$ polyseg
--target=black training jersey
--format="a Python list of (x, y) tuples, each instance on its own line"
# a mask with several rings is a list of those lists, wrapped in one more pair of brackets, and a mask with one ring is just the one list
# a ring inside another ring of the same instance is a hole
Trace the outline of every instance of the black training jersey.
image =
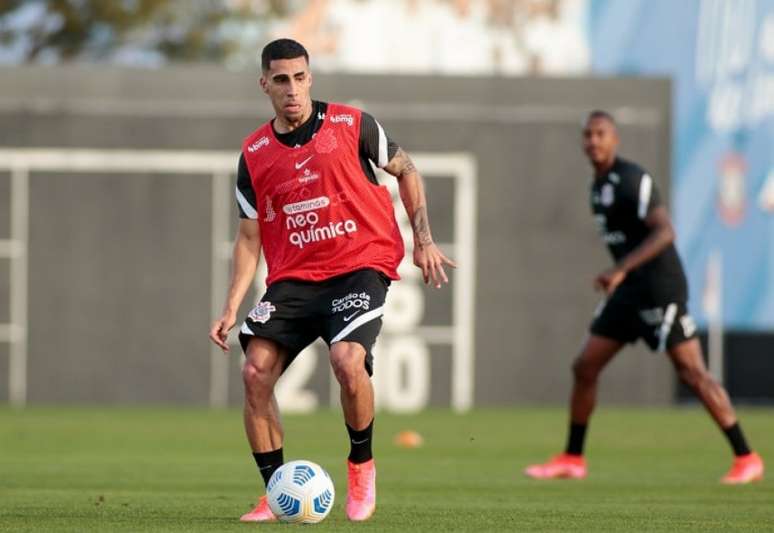
[[(359, 153), (360, 165), (370, 181), (377, 185), (377, 180), (371, 162), (381, 168), (388, 164), (397, 151), (399, 146), (389, 138), (380, 124), (369, 114), (362, 111), (359, 142)], [(275, 131), (275, 135), (282, 144), (291, 147), (300, 147), (311, 141), (324, 123), (327, 113), (328, 103), (319, 101), (312, 101), (313, 109), (310, 118), (302, 125), (290, 132), (281, 134)], [(256, 200), (248, 168), (245, 161), (244, 154), (240, 154), (238, 166), (236, 194), (240, 218), (249, 218), (253, 219), (257, 217)]]
[[(619, 261), (642, 243), (648, 236), (651, 230), (644, 221), (653, 208), (662, 205), (656, 186), (650, 175), (638, 165), (621, 158), (617, 158), (606, 176), (594, 178), (591, 188), (591, 207), (601, 235), (615, 261)], [(670, 245), (658, 255), (628, 274), (621, 288), (644, 290), (657, 299), (679, 300), (683, 301), (687, 299), (687, 284), (684, 272), (674, 245)]]

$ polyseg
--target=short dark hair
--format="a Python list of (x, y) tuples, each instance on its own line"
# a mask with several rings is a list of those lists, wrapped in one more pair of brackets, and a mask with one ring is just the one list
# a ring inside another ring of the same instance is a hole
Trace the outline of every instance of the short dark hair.
[(587, 117), (585, 122), (587, 123), (594, 119), (602, 119), (606, 120), (611, 123), (614, 127), (618, 127), (615, 118), (609, 112), (599, 109), (595, 109), (590, 112)]
[(272, 41), (263, 48), (261, 56), (261, 64), (263, 72), (269, 70), (271, 61), (283, 59), (294, 59), (300, 57), (304, 57), (308, 65), (309, 57), (307, 50), (298, 42), (292, 39), (283, 38)]

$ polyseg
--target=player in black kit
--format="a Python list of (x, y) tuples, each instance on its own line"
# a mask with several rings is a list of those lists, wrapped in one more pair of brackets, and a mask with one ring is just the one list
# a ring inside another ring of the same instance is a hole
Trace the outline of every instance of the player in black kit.
[(661, 202), (653, 180), (640, 166), (616, 156), (619, 140), (614, 118), (604, 111), (593, 111), (587, 118), (583, 131), (583, 148), (594, 170), (594, 178), (591, 188), (591, 207), (602, 237), (616, 264), (597, 276), (594, 282), (596, 289), (606, 292), (606, 298), (592, 321), (590, 333), (573, 365), (574, 383), (571, 396), (569, 437), (565, 451), (543, 464), (529, 466), (524, 473), (535, 479), (582, 478), (588, 474), (583, 449), (587, 425), (595, 405), (597, 380), (605, 365), (627, 344), (642, 338), (652, 350), (666, 351), (681, 380), (691, 388), (727, 437), (735, 455), (734, 463), (721, 482), (729, 484), (742, 484), (761, 479), (765, 468), (760, 456), (749, 449), (726, 391), (707, 371), (693, 321), (687, 311), (687, 281), (674, 244), (674, 231), (666, 208)]

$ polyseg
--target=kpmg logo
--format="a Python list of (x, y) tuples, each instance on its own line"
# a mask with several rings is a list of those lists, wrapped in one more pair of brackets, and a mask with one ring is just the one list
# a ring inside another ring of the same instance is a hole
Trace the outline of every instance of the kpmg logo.
[(332, 123), (345, 123), (351, 127), (354, 122), (353, 116), (350, 114), (341, 114), (337, 115), (334, 115), (329, 118)]
[(260, 139), (247, 147), (248, 152), (253, 153), (257, 151), (261, 148), (268, 145), (269, 141), (268, 137), (264, 136)]

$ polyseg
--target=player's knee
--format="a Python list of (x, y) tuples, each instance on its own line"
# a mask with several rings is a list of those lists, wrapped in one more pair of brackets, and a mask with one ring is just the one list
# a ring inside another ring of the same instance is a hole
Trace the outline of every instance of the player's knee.
[(270, 365), (247, 360), (242, 368), (242, 376), (245, 387), (248, 392), (254, 394), (262, 392), (271, 392), (275, 379), (273, 369)]
[(334, 371), (343, 393), (348, 396), (353, 396), (358, 392), (359, 386), (359, 381), (358, 377), (354, 372), (346, 371)]
[(598, 376), (599, 370), (596, 366), (591, 364), (582, 357), (577, 357), (572, 366), (573, 374), (576, 382), (585, 383), (594, 383)]
[(334, 345), (331, 349), (330, 356), (331, 364), (335, 375), (341, 386), (343, 391), (347, 394), (354, 394), (361, 380), (362, 375), (365, 371), (364, 366), (364, 350), (357, 345), (346, 343), (340, 343)]
[(683, 366), (677, 371), (682, 382), (688, 386), (694, 389), (700, 388), (713, 382), (711, 375), (705, 370), (703, 368), (687, 366)]

